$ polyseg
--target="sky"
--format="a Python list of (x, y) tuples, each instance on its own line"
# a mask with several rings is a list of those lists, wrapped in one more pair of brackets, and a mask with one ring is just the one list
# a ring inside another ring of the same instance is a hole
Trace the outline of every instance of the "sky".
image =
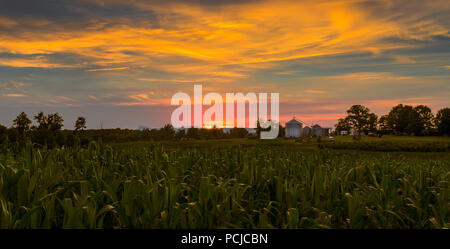
[(193, 84), (202, 84), (204, 93), (215, 92), (224, 95), (229, 92), (278, 92), (280, 96), (280, 118), (283, 124), (294, 116), (310, 124), (317, 123), (326, 126), (333, 126), (352, 104), (362, 104), (379, 115), (386, 114), (395, 105), (400, 103), (414, 105), (425, 104), (435, 112), (450, 105), (450, 5), (447, 0), (418, 1), (414, 0), (380, 1), (350, 0), (317, 1), (253, 0), (178, 0), (130, 1), (108, 0), (39, 0), (0, 0), (0, 124), (11, 126), (13, 118), (23, 111), (30, 117), (41, 111), (48, 113), (58, 112), (63, 116), (65, 129), (72, 129), (78, 115), (86, 117), (88, 128), (137, 128), (141, 126), (156, 128), (170, 122), (171, 113), (175, 107), (170, 105), (171, 97), (178, 92), (193, 94)]

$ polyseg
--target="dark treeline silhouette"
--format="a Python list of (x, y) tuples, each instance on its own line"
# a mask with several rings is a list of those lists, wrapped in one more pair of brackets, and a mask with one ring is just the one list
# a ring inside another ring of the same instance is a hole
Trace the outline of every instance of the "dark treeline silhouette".
[(342, 131), (349, 131), (353, 130), (356, 135), (376, 133), (380, 136), (385, 134), (400, 135), (425, 136), (434, 135), (450, 135), (450, 108), (444, 108), (438, 111), (435, 117), (430, 108), (424, 105), (418, 105), (414, 107), (409, 105), (400, 104), (393, 107), (389, 113), (378, 118), (376, 114), (370, 112), (368, 108), (361, 105), (353, 105), (347, 112), (347, 117), (339, 119), (336, 125), (336, 133), (338, 134)]
[[(30, 120), (26, 113), (22, 112), (16, 117), (11, 128), (0, 125), (0, 144), (11, 143), (24, 144), (27, 139), (38, 145), (46, 146), (50, 148), (57, 146), (72, 146), (76, 144), (87, 145), (90, 141), (100, 139), (105, 142), (155, 141), (168, 140), (218, 139), (237, 138), (259, 138), (262, 129), (258, 121), (255, 133), (250, 133), (244, 128), (233, 128), (226, 132), (222, 129), (216, 128), (207, 129), (201, 128), (175, 129), (169, 124), (160, 129), (145, 129), (141, 130), (125, 129), (86, 129), (86, 118), (78, 117), (74, 125), (74, 130), (62, 130), (64, 119), (57, 113), (45, 115), (42, 111), (33, 117), (35, 124)], [(389, 113), (379, 118), (366, 107), (359, 105), (352, 106), (347, 112), (347, 117), (339, 119), (336, 125), (336, 135), (343, 131), (354, 131), (357, 135), (366, 134), (376, 134), (380, 136), (384, 134), (424, 136), (422, 135), (450, 135), (450, 108), (443, 108), (434, 115), (429, 107), (422, 105), (414, 106), (398, 104)], [(285, 131), (284, 127), (280, 125), (279, 137), (284, 137)]]
[[(62, 130), (64, 119), (57, 113), (45, 115), (42, 111), (34, 117), (35, 125), (28, 117), (26, 113), (22, 112), (16, 117), (11, 128), (0, 125), (0, 144), (13, 143), (20, 145), (25, 144), (26, 140), (31, 140), (35, 145), (46, 146), (50, 148), (57, 146), (72, 146), (76, 144), (87, 145), (91, 141), (96, 141), (100, 139), (104, 142), (122, 142), (145, 141), (179, 140), (214, 139), (245, 138), (258, 138), (261, 130), (258, 122), (257, 128), (255, 133), (250, 133), (246, 128), (236, 128), (228, 129), (226, 133), (224, 129), (220, 129), (214, 127), (210, 129), (202, 128), (175, 129), (170, 123), (159, 129), (145, 129), (141, 130), (125, 129), (86, 129), (86, 118), (82, 117), (78, 117), (74, 125), (74, 130)], [(280, 136), (284, 136), (284, 129), (280, 125)]]

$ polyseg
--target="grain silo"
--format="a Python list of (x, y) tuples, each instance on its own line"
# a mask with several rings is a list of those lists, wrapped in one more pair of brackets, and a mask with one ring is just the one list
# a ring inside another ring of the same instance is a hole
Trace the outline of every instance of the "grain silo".
[(302, 128), (302, 123), (296, 120), (295, 117), (293, 119), (285, 123), (285, 137), (300, 137)]

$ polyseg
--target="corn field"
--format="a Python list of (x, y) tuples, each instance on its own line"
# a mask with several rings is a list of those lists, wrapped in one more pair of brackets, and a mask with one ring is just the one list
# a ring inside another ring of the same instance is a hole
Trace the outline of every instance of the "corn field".
[(53, 149), (36, 148), (29, 142), (22, 149), (0, 148), (0, 227), (17, 229), (30, 228), (160, 228), (164, 229), (227, 228), (441, 228), (450, 228), (449, 195), (450, 163), (447, 156), (434, 158), (377, 152), (335, 151), (326, 149), (307, 151), (284, 148), (288, 146), (215, 146), (186, 149), (168, 148), (160, 144), (152, 144), (114, 148), (101, 142), (92, 142), (86, 147), (57, 148)]

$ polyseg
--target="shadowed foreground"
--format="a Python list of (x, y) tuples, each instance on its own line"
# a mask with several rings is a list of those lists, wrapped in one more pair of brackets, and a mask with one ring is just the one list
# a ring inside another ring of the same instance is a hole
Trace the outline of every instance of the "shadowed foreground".
[(450, 163), (448, 152), (443, 152), (438, 156), (423, 156), (412, 153), (363, 152), (321, 149), (303, 150), (289, 144), (241, 146), (234, 144), (223, 146), (204, 146), (188, 149), (173, 145), (170, 149), (158, 144), (139, 144), (127, 146), (113, 146), (91, 142), (85, 149), (78, 146), (48, 150), (44, 148), (38, 149), (29, 144), (14, 153), (12, 149), (3, 147), (0, 153), (0, 228), (449, 228), (449, 181)]

